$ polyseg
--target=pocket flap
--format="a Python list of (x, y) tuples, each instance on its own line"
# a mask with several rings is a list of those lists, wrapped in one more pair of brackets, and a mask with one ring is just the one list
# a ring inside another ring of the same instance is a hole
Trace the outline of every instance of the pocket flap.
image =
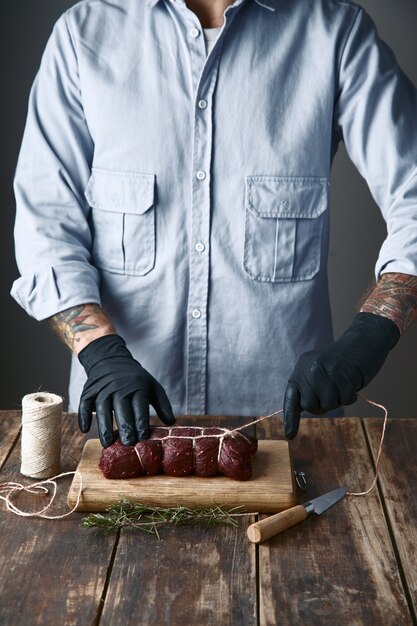
[(246, 176), (246, 182), (247, 200), (249, 209), (259, 217), (282, 218), (315, 218), (326, 210), (328, 202), (329, 183), (326, 177), (291, 177), (269, 176)]
[(110, 212), (138, 214), (144, 214), (154, 203), (154, 188), (155, 174), (114, 172), (93, 168), (85, 191), (85, 195), (91, 207)]

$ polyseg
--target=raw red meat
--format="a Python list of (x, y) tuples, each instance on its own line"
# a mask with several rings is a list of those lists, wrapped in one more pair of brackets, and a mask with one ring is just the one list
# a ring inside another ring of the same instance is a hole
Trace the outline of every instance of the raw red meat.
[[(224, 434), (223, 429), (211, 427), (204, 428), (184, 427), (152, 427), (149, 439), (139, 442), (134, 446), (123, 446), (119, 440), (117, 431), (115, 432), (116, 440), (114, 444), (102, 451), (99, 466), (105, 477), (110, 479), (129, 478), (146, 475), (155, 475), (162, 472), (168, 475), (177, 477), (190, 475), (203, 476), (214, 476), (220, 473), (237, 480), (249, 480), (252, 476), (251, 456), (257, 451), (257, 440), (253, 437), (236, 432), (232, 435), (226, 435), (222, 438), (214, 436)], [(172, 436), (167, 438), (170, 431)]]
[(223, 442), (222, 451), (219, 461), (219, 470), (228, 476), (240, 480), (247, 480), (251, 478), (252, 474), (251, 456), (257, 449), (253, 450), (253, 443), (239, 437), (235, 439), (229, 438), (225, 438)]
[(103, 450), (99, 463), (99, 467), (106, 478), (129, 478), (139, 476), (144, 474), (142, 467), (138, 461), (138, 456), (133, 446), (122, 446), (120, 439), (116, 439), (115, 443)]
[(218, 474), (218, 461), (219, 437), (210, 437), (210, 435), (221, 434), (222, 432), (220, 429), (208, 427), (204, 429), (204, 437), (196, 439), (195, 443), (194, 474), (198, 476), (214, 476)]
[[(162, 462), (162, 449), (159, 441), (152, 440), (145, 443), (148, 445), (135, 446), (133, 448), (144, 474), (153, 475), (160, 473), (161, 464)], [(129, 447), (121, 445), (122, 448)]]

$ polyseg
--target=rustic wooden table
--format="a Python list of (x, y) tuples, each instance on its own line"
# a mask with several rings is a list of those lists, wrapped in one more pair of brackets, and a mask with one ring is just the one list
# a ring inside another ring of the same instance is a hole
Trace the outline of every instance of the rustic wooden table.
[[(417, 419), (392, 419), (388, 425), (378, 487), (367, 497), (347, 498), (320, 517), (314, 517), (257, 547), (246, 540), (246, 527), (259, 517), (253, 513), (239, 518), (239, 527), (218, 527), (206, 531), (198, 527), (165, 528), (160, 539), (132, 530), (100, 535), (79, 525), (85, 514), (77, 513), (58, 521), (20, 518), (8, 512), (0, 504), (0, 623), (5, 626), (56, 626), (79, 625), (134, 626), (277, 625), (355, 625), (402, 626), (416, 623), (417, 593), (416, 547), (417, 543), (417, 499), (415, 493), (415, 460), (417, 453)], [(300, 503), (343, 484), (354, 491), (365, 489), (372, 479), (382, 419), (336, 418), (303, 419), (298, 438), (292, 445), (295, 468), (306, 472), (309, 485), (307, 493), (298, 493)], [(3, 410), (0, 414), (0, 481), (35, 482), (20, 475), (20, 412)], [(75, 469), (86, 437), (78, 432), (75, 416), (66, 413), (64, 417), (62, 471)], [(261, 438), (283, 437), (281, 420), (258, 425), (257, 435)], [(177, 423), (224, 424), (219, 418), (188, 418), (179, 419)], [(63, 511), (70, 480), (65, 478), (60, 484), (60, 506)], [(248, 418), (227, 418), (228, 427), (248, 422)], [(93, 429), (89, 437), (98, 436)]]

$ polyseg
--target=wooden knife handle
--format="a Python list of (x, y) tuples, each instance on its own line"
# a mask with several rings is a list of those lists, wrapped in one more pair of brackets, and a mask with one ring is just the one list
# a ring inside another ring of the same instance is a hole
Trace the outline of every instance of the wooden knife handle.
[(291, 527), (304, 520), (309, 516), (304, 506), (298, 505), (294, 507), (268, 517), (249, 526), (247, 530), (247, 535), (250, 541), (254, 543), (259, 543)]

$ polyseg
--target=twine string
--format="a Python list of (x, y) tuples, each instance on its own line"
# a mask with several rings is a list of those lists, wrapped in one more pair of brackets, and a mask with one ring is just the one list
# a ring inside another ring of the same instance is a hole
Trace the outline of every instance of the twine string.
[(144, 469), (144, 468), (140, 454), (140, 452), (139, 450), (135, 445), (134, 448), (136, 455), (137, 455), (140, 467), (140, 471), (143, 471)]
[[(5, 501), (7, 510), (12, 512), (19, 516), (26, 517), (35, 517), (47, 519), (61, 519), (73, 513), (77, 508), (79, 504), (83, 490), (83, 481), (81, 473), (77, 470), (62, 473), (51, 478), (26, 486), (19, 483), (11, 482), (0, 483), (0, 499)], [(79, 477), (79, 487), (75, 505), (70, 511), (60, 515), (46, 515), (45, 511), (51, 507), (55, 499), (57, 492), (57, 480), (65, 476), (73, 475)], [(44, 507), (37, 511), (32, 512), (24, 511), (13, 504), (10, 497), (22, 491), (34, 494), (50, 495), (50, 499)], [(52, 493), (43, 485), (48, 485), (52, 486)]]
[(364, 491), (360, 492), (352, 492), (348, 491), (346, 495), (355, 496), (364, 496), (371, 492), (374, 488), (377, 482), (379, 474), (379, 470), (381, 454), (382, 451), (388, 417), (388, 411), (386, 407), (369, 399), (359, 392), (357, 395), (370, 404), (381, 409), (384, 413), (383, 428), (382, 426), (381, 436), (376, 459), (375, 464), (375, 470), (374, 477), (368, 489)]
[[(80, 472), (76, 470), (62, 473), (42, 481), (26, 486), (12, 481), (0, 483), (0, 499), (4, 501), (8, 510), (19, 516), (26, 517), (35, 517), (54, 520), (62, 519), (73, 513), (78, 507), (83, 490), (83, 480)], [(71, 510), (61, 515), (48, 515), (44, 513), (53, 505), (57, 492), (57, 480), (68, 475), (78, 476), (79, 486), (75, 505)], [(166, 428), (170, 433), (159, 441), (172, 438), (180, 438), (193, 439), (193, 447), (195, 443), (195, 439), (205, 437), (219, 437), (219, 446), (218, 459), (219, 461), (222, 445), (225, 437), (237, 434), (249, 441), (247, 437), (239, 431), (269, 418), (282, 413), (283, 409), (260, 417), (247, 424), (232, 429), (218, 428), (223, 432), (210, 435), (201, 434), (192, 436), (180, 435), (173, 435), (172, 430), (176, 431), (182, 428), (191, 428), (179, 426), (174, 428)], [(50, 499), (40, 510), (32, 512), (20, 510), (11, 500), (12, 496), (22, 491), (45, 496), (49, 495)], [(374, 488), (378, 479), (381, 455), (388, 417), (388, 411), (385, 406), (369, 399), (362, 394), (358, 393), (361, 398), (370, 404), (383, 410), (384, 418), (381, 436), (376, 459), (374, 477), (368, 490), (360, 492), (347, 492), (347, 495), (356, 496), (365, 496)], [(136, 447), (134, 447), (139, 461), (142, 465), (140, 456)], [(53, 486), (51, 494), (45, 485)]]
[[(176, 434), (178, 430), (184, 429), (189, 430), (192, 428), (198, 429), (198, 427), (182, 426), (175, 426), (174, 428), (161, 426), (157, 426), (158, 429), (163, 430), (168, 430), (168, 434), (166, 436), (155, 439), (157, 441), (164, 441), (171, 438), (178, 439), (185, 439), (214, 438), (218, 438), (222, 439), (226, 436), (234, 435), (235, 432), (249, 443), (251, 442), (244, 434), (240, 432), (241, 430), (256, 424), (266, 419), (282, 413), (284, 409), (281, 409), (270, 414), (262, 416), (248, 423), (233, 429), (229, 429), (224, 427), (211, 427), (222, 431), (221, 433), (192, 435), (182, 435)], [(175, 430), (175, 434), (171, 433)]]
[(221, 457), (222, 448), (224, 440), (224, 434), (221, 434), (219, 438), (219, 444), (218, 451), (217, 462), (218, 466), (220, 465), (220, 461)]

